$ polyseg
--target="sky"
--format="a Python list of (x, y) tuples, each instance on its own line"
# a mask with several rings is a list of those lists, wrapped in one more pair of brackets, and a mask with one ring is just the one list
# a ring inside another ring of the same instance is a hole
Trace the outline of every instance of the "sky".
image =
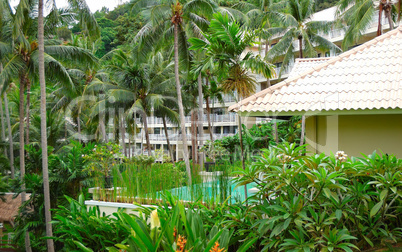
[[(128, 2), (128, 0), (86, 0), (87, 3), (92, 12), (95, 12), (105, 6), (106, 7), (110, 9), (108, 10), (113, 10), (117, 5), (121, 3)], [(65, 0), (56, 0), (57, 7), (63, 7), (67, 5), (67, 1)], [(19, 1), (17, 0), (13, 0), (10, 2), (12, 2), (14, 6), (18, 4)]]
[[(101, 8), (105, 6), (106, 7), (110, 9), (108, 10), (112, 10), (120, 3), (128, 2), (128, 0), (86, 0), (87, 3), (92, 12), (94, 12), (101, 9)], [(63, 0), (56, 0), (56, 1), (58, 7), (62, 7), (65, 6), (67, 1)]]

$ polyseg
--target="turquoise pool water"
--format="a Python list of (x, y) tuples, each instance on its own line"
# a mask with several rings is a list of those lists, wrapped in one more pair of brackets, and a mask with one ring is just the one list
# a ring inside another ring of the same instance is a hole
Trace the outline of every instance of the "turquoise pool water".
[[(211, 181), (197, 184), (196, 184), (191, 187), (185, 186), (168, 190), (171, 194), (181, 200), (188, 201), (194, 201), (202, 198), (202, 201), (207, 202), (211, 200), (222, 202), (230, 197), (230, 202), (232, 203), (241, 202), (245, 201), (245, 193), (244, 186), (240, 186), (236, 188), (236, 184), (231, 181), (226, 182), (221, 185), (220, 181)], [(248, 197), (256, 193), (250, 192), (250, 188), (256, 187), (256, 183), (247, 184), (247, 191)]]

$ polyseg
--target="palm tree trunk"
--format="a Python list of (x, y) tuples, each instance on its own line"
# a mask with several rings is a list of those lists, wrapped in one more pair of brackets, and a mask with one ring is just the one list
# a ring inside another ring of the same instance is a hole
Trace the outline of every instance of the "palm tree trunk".
[(79, 143), (81, 143), (82, 139), (81, 141), (81, 128), (80, 115), (80, 111), (77, 116), (77, 120), (78, 134)]
[[(4, 114), (3, 109), (2, 100), (0, 97), (0, 108), (1, 124), (2, 131), (1, 133), (1, 137), (2, 139), (1, 140), (5, 142), (6, 139), (5, 134), (5, 129)], [(7, 150), (8, 149), (4, 148), (4, 154), (7, 159), (8, 157)], [(0, 71), (1, 73), (1, 69), (0, 67)]]
[[(301, 135), (300, 144), (301, 145), (305, 144), (304, 143), (305, 126), (305, 115), (302, 116)], [(300, 45), (299, 54), (300, 52), (299, 57), (302, 58), (303, 58), (302, 40), (302, 37), (299, 37), (299, 47)]]
[(105, 144), (107, 141), (106, 132), (105, 121), (104, 114), (103, 112), (99, 114), (99, 123), (100, 129), (102, 136), (102, 140)]
[[(268, 38), (265, 43), (265, 57), (266, 57), (268, 53), (268, 49), (270, 45)], [(270, 87), (272, 85), (270, 84), (270, 80), (268, 77), (266, 83), (266, 88)]]
[(25, 140), (27, 146), (30, 142), (29, 140), (30, 130), (30, 98), (31, 88), (31, 84), (30, 80), (27, 79), (26, 87), (27, 89), (27, 96), (26, 113), (26, 138)]
[(301, 36), (298, 38), (299, 42), (299, 58), (303, 58), (303, 46), (302, 42), (303, 38)]
[[(238, 115), (238, 126), (239, 138), (241, 151), (241, 155), (242, 167), (244, 171), (245, 169), (245, 165), (244, 150), (243, 141), (242, 128), (241, 117), (239, 113)], [(244, 185), (244, 190), (246, 202), (246, 206), (248, 204), (247, 201), (247, 185)], [(238, 93), (238, 102), (240, 102), (240, 96)]]
[(377, 36), (380, 36), (382, 33), (382, 20), (383, 4), (382, 6), (381, 2), (379, 6), (378, 21)]
[(22, 191), (21, 196), (22, 203), (26, 201), (25, 188), (24, 178), (25, 176), (25, 159), (24, 142), (25, 144), (24, 137), (24, 85), (24, 75), (21, 75), (20, 81), (19, 100), (19, 133), (20, 155), (20, 174), (22, 183), (21, 187)]
[(279, 143), (278, 134), (278, 128), (276, 119), (275, 117), (274, 128), (274, 139), (277, 144)]
[(185, 124), (185, 118), (183, 105), (181, 92), (181, 88), (179, 76), (179, 63), (178, 40), (178, 30), (179, 28), (177, 23), (174, 23), (174, 51), (175, 73), (175, 77), (176, 87), (178, 102), (179, 109), (180, 123), (182, 133), (183, 149), (184, 160), (185, 162), (189, 185), (192, 185), (191, 170), (189, 160), (186, 131)]
[(143, 122), (144, 126), (145, 133), (147, 146), (148, 151), (148, 155), (151, 156), (152, 156), (151, 146), (150, 142), (148, 129), (147, 124), (147, 116), (145, 112), (146, 111), (142, 111)]
[[(39, 59), (39, 70), (40, 90), (41, 94), (40, 105), (41, 129), (41, 136), (42, 158), (43, 177), (44, 195), (45, 214), (46, 226), (46, 237), (53, 237), (52, 229), (50, 207), (50, 194), (49, 183), (48, 166), (47, 143), (46, 111), (46, 87), (45, 78), (44, 55), (44, 33), (43, 10), (43, 0), (39, 0), (39, 10), (38, 25)], [(54, 244), (52, 239), (47, 239), (47, 247), (49, 252), (54, 252)]]
[[(212, 113), (211, 123), (211, 127), (212, 135), (215, 134), (214, 123), (214, 114)], [(215, 106), (214, 101), (215, 99), (212, 99), (212, 108), (214, 108), (214, 104)], [(213, 137), (211, 141), (213, 143), (214, 141)], [(213, 144), (211, 145), (213, 146)]]
[[(206, 97), (206, 103), (207, 117), (208, 125), (210, 136), (210, 141), (213, 142), (213, 135), (211, 122), (210, 118), (211, 114), (211, 109), (209, 105), (209, 97)], [(208, 87), (209, 82), (208, 80), (208, 76), (206, 79), (206, 86)]]
[(8, 99), (6, 93), (4, 93), (4, 101), (6, 117), (8, 130), (8, 137), (9, 145), (10, 159), (11, 177), (13, 180), (15, 177), (14, 158), (14, 154), (13, 143), (12, 133), (10, 117), (8, 105)]
[(390, 6), (386, 6), (385, 13), (386, 16), (388, 20), (389, 24), (389, 29), (392, 30), (394, 29), (393, 24), (393, 22), (391, 14), (392, 6), (388, 5)]
[(210, 141), (213, 142), (213, 136), (211, 120), (211, 109), (209, 105), (209, 97), (207, 97), (206, 100), (206, 105), (207, 115), (208, 125), (210, 136)]
[(195, 167), (196, 161), (196, 157), (195, 141), (196, 141), (195, 134), (195, 115), (194, 111), (191, 111), (191, 133), (192, 151), (192, 158), (193, 168)]
[(169, 152), (173, 163), (174, 163), (174, 156), (172, 148), (170, 144), (170, 140), (169, 140), (167, 127), (166, 123), (166, 119), (165, 116), (162, 116), (162, 118), (165, 134), (168, 147)]
[(194, 145), (195, 153), (195, 159), (197, 164), (199, 163), (198, 150), (198, 136), (197, 132), (198, 126), (198, 114), (196, 110), (194, 112), (194, 133), (195, 141), (193, 147)]
[[(19, 103), (19, 133), (20, 155), (20, 168), (21, 190), (21, 201), (23, 205), (26, 200), (26, 196), (25, 189), (26, 191), (25, 182), (25, 165), (24, 134), (24, 98), (25, 80), (25, 76), (23, 73), (20, 77)], [(29, 232), (25, 230), (25, 248), (26, 252), (32, 252), (30, 243)]]
[(127, 157), (127, 153), (125, 139), (125, 123), (124, 116), (121, 112), (121, 119), (120, 126), (121, 124), (120, 128), (121, 127), (120, 129), (122, 142), (123, 154), (123, 155)]
[(301, 128), (301, 132), (300, 145), (303, 145), (304, 143), (305, 126), (305, 115), (302, 116)]
[[(202, 84), (202, 80), (201, 73), (198, 77), (198, 85), (199, 105), (199, 118), (198, 123), (199, 139), (199, 143), (200, 149), (203, 145), (203, 137), (204, 139), (203, 130), (203, 114), (204, 116), (203, 109), (203, 101)], [(203, 170), (203, 166), (204, 162), (203, 152), (201, 150), (198, 155), (199, 159), (200, 169)]]

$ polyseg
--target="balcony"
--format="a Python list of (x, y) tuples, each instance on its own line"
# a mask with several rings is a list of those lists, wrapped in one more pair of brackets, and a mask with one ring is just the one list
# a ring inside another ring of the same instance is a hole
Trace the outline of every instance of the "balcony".
[[(236, 100), (234, 96), (234, 95), (225, 94), (224, 93), (223, 98), (224, 103), (229, 103), (236, 102)], [(216, 105), (221, 103), (216, 98), (212, 101), (210, 98), (209, 102), (210, 104), (214, 104)], [(204, 99), (203, 103), (206, 104), (206, 102)]]
[[(210, 117), (211, 121), (213, 120), (214, 123), (216, 123), (237, 122), (237, 118), (236, 113), (227, 113), (229, 114), (224, 114), (220, 115), (216, 114), (211, 114)], [(147, 117), (147, 121), (148, 125), (153, 125), (158, 124), (162, 125), (164, 123), (163, 122), (162, 118), (158, 117)], [(191, 116), (186, 116), (185, 119), (185, 123), (191, 123)], [(207, 123), (208, 122), (206, 113), (205, 115), (204, 113), (203, 119), (203, 123)], [(136, 123), (142, 125), (142, 120), (139, 118), (137, 118)], [(171, 121), (167, 121), (167, 124), (171, 125)]]
[[(157, 141), (166, 142), (167, 140), (165, 135), (163, 134), (149, 134), (150, 141)], [(182, 134), (170, 134), (169, 137), (169, 141), (182, 141)], [(213, 134), (214, 140), (220, 139), (224, 137), (232, 136), (236, 135), (233, 133), (226, 133), (222, 134)], [(136, 139), (141, 141), (141, 138), (144, 144), (146, 142), (145, 135), (142, 138), (141, 134), (136, 134)], [(210, 136), (208, 133), (204, 133), (203, 140), (202, 138), (203, 141), (210, 140)], [(191, 134), (187, 134), (187, 140), (189, 143), (192, 139), (192, 135)], [(199, 135), (197, 135), (197, 140), (201, 140)]]

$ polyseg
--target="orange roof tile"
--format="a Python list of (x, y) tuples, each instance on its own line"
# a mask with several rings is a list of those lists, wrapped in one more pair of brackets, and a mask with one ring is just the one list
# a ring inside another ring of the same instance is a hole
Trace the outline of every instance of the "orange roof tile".
[(229, 111), (244, 112), (282, 113), (297, 112), (311, 112), (349, 110), (398, 109), (402, 109), (402, 25), (395, 29), (360, 46), (332, 58), (300, 59), (296, 61), (295, 69), (286, 80), (251, 96), (229, 107)]

